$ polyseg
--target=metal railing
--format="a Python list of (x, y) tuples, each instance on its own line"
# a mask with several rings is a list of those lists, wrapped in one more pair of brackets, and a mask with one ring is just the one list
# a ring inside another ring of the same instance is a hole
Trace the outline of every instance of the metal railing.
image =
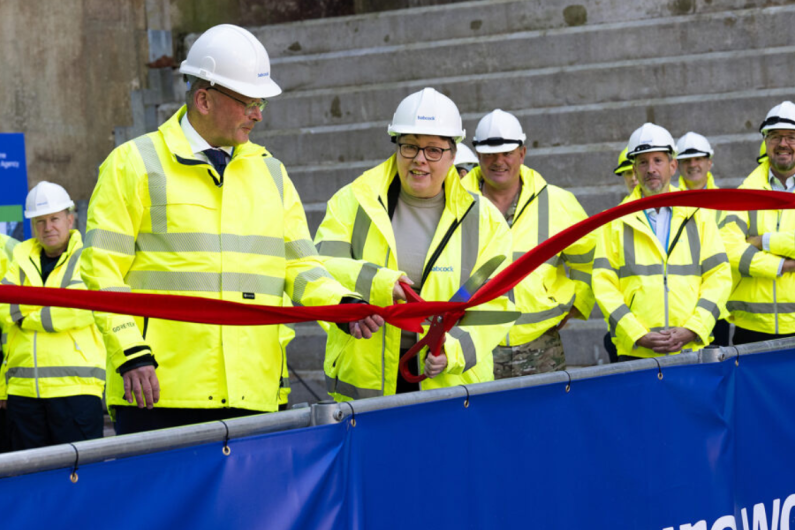
[(702, 350), (675, 355), (526, 376), (464, 386), (459, 386), (339, 403), (328, 401), (317, 403), (311, 407), (148, 432), (93, 440), (9, 453), (0, 455), (0, 478), (64, 468), (68, 469), (88, 464), (210, 443), (225, 443), (230, 440), (256, 435), (340, 422), (354, 414), (402, 406), (451, 399), (469, 400), (473, 396), (494, 392), (552, 384), (564, 384), (567, 393), (575, 381), (617, 374), (657, 369), (659, 378), (663, 378), (663, 369), (667, 367), (717, 362), (752, 354), (795, 348), (795, 337), (732, 347), (708, 347)]

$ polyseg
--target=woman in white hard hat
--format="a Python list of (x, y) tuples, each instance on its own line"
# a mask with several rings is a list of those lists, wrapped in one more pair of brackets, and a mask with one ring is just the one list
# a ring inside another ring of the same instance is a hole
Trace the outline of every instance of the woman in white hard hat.
[[(510, 235), (498, 212), (490, 203), (467, 193), (453, 164), (458, 144), (466, 136), (457, 107), (450, 99), (430, 87), (406, 97), (398, 106), (388, 131), (396, 145), (395, 153), (382, 164), (366, 172), (334, 195), (315, 239), (319, 252), (333, 275), (372, 304), (386, 306), (407, 298), (398, 280), (408, 283), (425, 301), (447, 301), (471, 278), (490, 277), (494, 271), (483, 265), (498, 256), (503, 268), (510, 260)], [(354, 341), (334, 327), (329, 328), (324, 369), (329, 393), (338, 401), (413, 391), (421, 387), (404, 380), (398, 369), (400, 356), (418, 341), (418, 335), (387, 324), (368, 341)], [(441, 356), (427, 356), (424, 350), (410, 366), (413, 373), (427, 376), (420, 389), (427, 389), (493, 380), (492, 351), (510, 327), (510, 322), (497, 325), (479, 325), (472, 314), (447, 334)], [(505, 311), (512, 307), (507, 298), (501, 297), (484, 305), (486, 309)]]

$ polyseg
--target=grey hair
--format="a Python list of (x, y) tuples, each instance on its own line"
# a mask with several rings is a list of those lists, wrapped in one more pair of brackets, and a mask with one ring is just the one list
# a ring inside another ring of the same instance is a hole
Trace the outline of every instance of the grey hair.
[(188, 84), (188, 89), (186, 92), (186, 103), (189, 109), (193, 109), (195, 95), (198, 90), (205, 89), (211, 86), (211, 83), (209, 81), (195, 77), (197, 76), (186, 75), (185, 78)]

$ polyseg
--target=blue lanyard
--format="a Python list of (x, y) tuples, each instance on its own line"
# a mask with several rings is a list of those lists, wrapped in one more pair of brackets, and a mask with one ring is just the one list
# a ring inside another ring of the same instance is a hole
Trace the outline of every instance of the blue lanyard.
[[(668, 217), (668, 229), (666, 235), (666, 241), (664, 247), (665, 252), (667, 255), (670, 241), (671, 223), (673, 215), (672, 210), (671, 213)], [(656, 230), (656, 226), (653, 225), (649, 216), (646, 210), (643, 210), (644, 214), (650, 227), (656, 238), (657, 238)], [(660, 215), (658, 212), (658, 216)]]

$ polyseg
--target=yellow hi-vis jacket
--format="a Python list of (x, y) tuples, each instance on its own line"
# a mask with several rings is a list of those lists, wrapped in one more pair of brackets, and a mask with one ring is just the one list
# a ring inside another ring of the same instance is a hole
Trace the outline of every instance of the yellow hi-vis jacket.
[[(8, 332), (8, 354), (3, 364), (0, 388), (0, 399), (6, 399), (7, 395), (35, 398), (51, 398), (81, 395), (102, 396), (105, 378), (105, 351), (102, 335), (95, 324), (92, 311), (68, 308), (31, 306), (15, 304), (0, 304), (0, 320)], [(13, 259), (2, 283), (8, 285), (64, 288), (78, 290), (86, 289), (80, 277), (80, 254), (83, 249), (80, 233), (72, 229), (68, 246), (58, 260), (54, 269), (48, 276), (46, 284), (42, 282), (40, 267), (41, 246), (36, 239), (30, 239), (16, 246)]]
[[(354, 289), (373, 305), (391, 306), (393, 286), (401, 275), (397, 260), (396, 243), (388, 208), (390, 194), (395, 197), (400, 185), (394, 154), (387, 161), (365, 173), (335, 194), (328, 203), (326, 215), (318, 230), (315, 241), (328, 269), (346, 286)], [(473, 273), (494, 256), (504, 256), (503, 269), (510, 261), (510, 234), (495, 206), (462, 188), (456, 168), (452, 166), (444, 181), (445, 206), (426, 258), (420, 296), (427, 301), (448, 301)], [(400, 351), (401, 329), (387, 324), (368, 340), (354, 340), (333, 326), (329, 327), (324, 367), (328, 391), (337, 401), (395, 394)], [(475, 309), (447, 334), (444, 349), (448, 362), (442, 374), (421, 383), (422, 390), (494, 380), (492, 351), (511, 324), (481, 325)], [(499, 297), (476, 309), (495, 311), (513, 310), (512, 305), (506, 297)], [(419, 357), (420, 368), (424, 367), (425, 351)]]
[[(508, 295), (522, 314), (500, 345), (507, 346), (520, 345), (534, 340), (551, 328), (558, 325), (573, 307), (577, 308), (584, 319), (588, 319), (593, 308), (595, 301), (591, 287), (591, 276), (596, 236), (592, 232), (576, 242), (538, 268), (511, 291)], [(558, 187), (547, 183), (539, 173), (523, 165), (520, 174), (522, 186), (511, 231), (513, 242), (512, 253), (514, 261), (544, 241), (579, 221), (586, 219), (587, 215), (573, 194)], [(481, 167), (477, 167), (461, 180), (469, 191), (479, 193), (482, 177)], [(566, 267), (570, 270), (567, 276)]]
[[(715, 323), (722, 313), (731, 288), (731, 272), (712, 210), (674, 207), (672, 211), (668, 249), (664, 248), (654, 233), (643, 211), (620, 218), (602, 227), (598, 234), (593, 273), (593, 290), (608, 324), (611, 337), (619, 355), (650, 357), (662, 355), (635, 343), (647, 333), (673, 327), (684, 327), (696, 333), (698, 339), (684, 346), (685, 350), (709, 345)], [(641, 198), (640, 186), (636, 188), (621, 204)], [(672, 192), (679, 190), (670, 186)]]
[[(783, 258), (795, 258), (795, 210), (764, 210), (745, 212), (727, 212), (721, 224), (721, 233), (732, 268), (734, 287), (727, 304), (730, 315), (729, 320), (741, 328), (769, 334), (784, 334), (795, 333), (795, 273), (784, 273), (778, 277), (779, 267)], [(765, 159), (748, 177), (738, 189), (753, 189), (772, 190), (768, 178), (770, 170), (769, 160)], [(770, 233), (770, 252), (760, 250), (746, 242), (746, 237), (766, 234)]]
[[(0, 250), (0, 278), (4, 277), (13, 258), (13, 251), (19, 241), (9, 236), (0, 233), (0, 246), (3, 250)], [(2, 321), (0, 321), (0, 344), (2, 348), (0, 352), (0, 364), (1, 366), (7, 352), (6, 346), (7, 344), (7, 329), (2, 325)], [(0, 380), (0, 387), (5, 383)]]
[[(705, 187), (703, 189), (709, 190), (712, 189), (721, 189), (715, 182), (714, 178), (711, 172), (707, 172), (707, 179)], [(688, 189), (684, 177), (680, 175), (679, 182), (679, 189), (683, 191), (687, 191)], [(715, 217), (716, 223), (720, 224), (723, 218), (724, 211), (720, 210), (715, 210)]]
[[(282, 164), (261, 147), (250, 142), (235, 148), (222, 179), (211, 164), (195, 159), (179, 123), (186, 110), (185, 106), (156, 131), (126, 143), (114, 150), (101, 166), (99, 178), (88, 208), (87, 241), (82, 260), (82, 275), (89, 289), (194, 296), (254, 305), (283, 306), (283, 293), (301, 305), (335, 305), (345, 296), (354, 296), (327, 273), (311, 241), (301, 201)], [(241, 408), (260, 411), (276, 411), (284, 362), (278, 326), (216, 326), (97, 313), (97, 322), (106, 337), (109, 370), (107, 398), (108, 406), (125, 406), (122, 378), (117, 371), (125, 362), (135, 363), (152, 352), (156, 360), (161, 393), (157, 407), (188, 408)]]

